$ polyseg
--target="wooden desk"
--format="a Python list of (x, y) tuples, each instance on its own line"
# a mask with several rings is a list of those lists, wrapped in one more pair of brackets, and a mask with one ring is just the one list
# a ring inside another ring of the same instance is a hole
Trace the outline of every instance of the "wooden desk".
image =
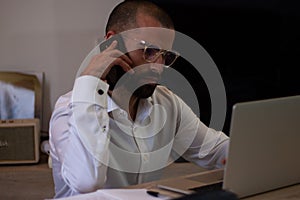
[[(48, 166), (47, 162), (49, 157), (42, 155), (41, 160), (38, 164), (18, 165), (0, 165), (0, 200), (5, 199), (22, 200), (26, 199), (31, 200), (38, 200), (49, 199), (53, 198), (54, 194), (54, 185), (52, 175), (52, 170)], [(166, 179), (172, 177), (180, 175), (185, 175), (205, 170), (191, 163), (174, 163), (165, 168), (162, 179)]]
[[(20, 199), (41, 200), (47, 198), (52, 198), (54, 194), (54, 187), (51, 169), (48, 168), (46, 161), (45, 161), (35, 165), (30, 165), (0, 166), (0, 199), (12, 199), (16, 200)], [(129, 188), (155, 188), (157, 184), (162, 184), (166, 181), (180, 181), (184, 177), (192, 177), (204, 173), (210, 173), (213, 171), (204, 171), (198, 167), (190, 163), (176, 163), (168, 166), (161, 180), (128, 187)], [(289, 187), (280, 189), (246, 198), (244, 200), (293, 200), (300, 199), (300, 184)], [(172, 193), (169, 196), (178, 197), (181, 195)], [(200, 170), (204, 172), (195, 173)]]
[[(212, 171), (208, 171), (181, 176), (173, 178), (164, 179), (164, 180), (155, 181), (147, 183), (131, 186), (127, 187), (132, 189), (143, 188), (150, 189), (175, 198), (182, 196), (182, 195), (157, 188), (157, 185), (162, 184), (162, 185), (167, 182), (173, 182), (174, 184), (182, 182), (182, 179), (189, 177), (190, 178), (196, 176), (203, 175), (201, 174), (210, 175), (214, 178), (215, 181), (216, 176), (218, 177), (223, 174), (218, 172), (220, 171), (218, 170), (214, 170)], [(300, 199), (300, 183), (295, 185), (267, 192), (244, 198), (242, 199), (245, 200), (293, 200)]]
[(45, 160), (41, 160), (41, 162), (37, 164), (19, 165), (4, 165), (0, 166), (0, 199), (5, 199), (22, 200), (26, 199), (31, 200), (42, 200), (48, 198), (52, 198), (54, 195), (54, 185), (52, 177), (52, 170), (48, 166)]

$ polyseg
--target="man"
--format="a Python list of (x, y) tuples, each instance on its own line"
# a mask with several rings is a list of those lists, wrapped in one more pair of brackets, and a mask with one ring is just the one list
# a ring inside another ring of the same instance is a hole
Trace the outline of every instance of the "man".
[[(123, 41), (114, 41), (104, 50), (93, 57), (81, 74), (75, 81), (72, 92), (60, 97), (56, 104), (50, 123), (50, 137), (52, 164), (56, 198), (94, 191), (101, 188), (112, 188), (121, 187), (153, 180), (158, 178), (162, 169), (180, 156), (199, 165), (208, 169), (222, 167), (222, 161), (225, 159), (229, 140), (226, 134), (207, 128), (181, 99), (165, 87), (157, 85), (164, 66), (173, 64), (177, 57), (177, 53), (170, 51), (175, 33), (173, 24), (168, 15), (157, 6), (147, 1), (131, 0), (119, 4), (110, 15), (106, 29), (106, 40), (121, 33), (127, 52), (124, 54), (116, 48)], [(116, 67), (124, 71), (125, 74), (118, 82), (114, 71)]]

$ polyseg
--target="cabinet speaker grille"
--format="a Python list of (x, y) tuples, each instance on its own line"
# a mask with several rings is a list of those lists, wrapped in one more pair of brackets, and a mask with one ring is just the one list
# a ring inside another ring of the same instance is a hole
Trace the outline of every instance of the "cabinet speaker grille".
[(17, 120), (2, 120), (0, 123), (0, 164), (8, 164), (29, 163), (37, 163), (39, 160), (39, 148), (40, 136), (39, 119), (19, 119)]

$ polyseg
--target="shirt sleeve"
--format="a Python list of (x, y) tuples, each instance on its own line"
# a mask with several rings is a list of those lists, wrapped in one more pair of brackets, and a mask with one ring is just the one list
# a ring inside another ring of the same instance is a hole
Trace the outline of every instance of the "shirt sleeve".
[(223, 160), (225, 160), (227, 156), (228, 151), (229, 137), (221, 131), (217, 131), (211, 128), (208, 128), (205, 124), (200, 121), (199, 117), (195, 115), (193, 111), (178, 97), (178, 101), (180, 113), (178, 125), (178, 129), (177, 133), (175, 137), (175, 145), (182, 146), (178, 143), (189, 143), (189, 146), (183, 154), (182, 157), (189, 161), (196, 163), (198, 165), (207, 169), (211, 169), (220, 168), (224, 167)]
[(95, 77), (89, 76), (82, 76), (77, 78), (74, 85), (73, 92), (66, 96), (60, 98), (57, 102), (50, 121), (50, 139), (52, 158), (57, 160), (61, 165), (61, 175), (65, 183), (73, 190), (80, 193), (90, 192), (100, 188), (104, 185), (106, 178), (108, 155), (108, 148), (109, 138), (108, 134), (109, 122), (109, 118), (107, 112), (107, 96), (108, 84)]

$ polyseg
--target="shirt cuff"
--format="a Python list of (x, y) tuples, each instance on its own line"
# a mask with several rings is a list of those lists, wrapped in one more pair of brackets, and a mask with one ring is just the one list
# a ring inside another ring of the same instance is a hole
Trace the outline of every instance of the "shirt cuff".
[(108, 84), (98, 78), (93, 76), (85, 75), (86, 76), (81, 76), (76, 79), (74, 84), (72, 96), (72, 102), (82, 102), (100, 105), (101, 107), (106, 108), (107, 108), (107, 93), (109, 86)]

